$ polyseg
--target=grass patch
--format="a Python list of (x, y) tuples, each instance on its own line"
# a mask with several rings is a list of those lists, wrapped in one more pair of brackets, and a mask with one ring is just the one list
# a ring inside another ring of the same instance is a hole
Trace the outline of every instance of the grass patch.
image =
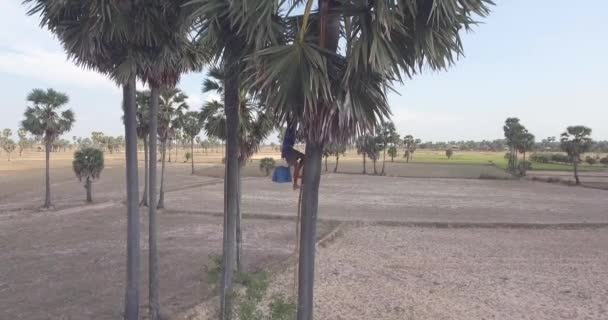
[[(453, 164), (476, 165), (493, 165), (501, 169), (506, 169), (508, 163), (504, 156), (506, 152), (458, 151), (454, 151), (452, 158), (448, 160), (444, 151), (418, 150), (414, 154), (414, 156), (409, 163), (428, 164)], [(545, 171), (573, 171), (572, 166), (567, 164), (531, 162), (532, 166), (532, 170)], [(582, 162), (579, 166), (579, 171), (590, 172), (605, 171), (606, 167), (598, 165), (591, 166)], [(405, 159), (396, 157), (395, 162), (404, 163)]]
[[(269, 283), (269, 278), (267, 272), (250, 273), (241, 272), (235, 274), (234, 307), (235, 318), (241, 320), (290, 320), (295, 319), (296, 313), (296, 306), (294, 302), (284, 296), (279, 294), (271, 296), (265, 304), (264, 299), (267, 294)], [(207, 269), (207, 275), (210, 283), (219, 284), (222, 271), (222, 260), (221, 256), (210, 256), (211, 265)]]

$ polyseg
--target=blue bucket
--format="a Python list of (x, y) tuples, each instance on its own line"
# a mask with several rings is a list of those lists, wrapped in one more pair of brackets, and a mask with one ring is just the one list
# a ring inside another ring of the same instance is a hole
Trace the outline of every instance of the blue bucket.
[(291, 181), (291, 173), (289, 167), (283, 166), (276, 166), (273, 173), (272, 180), (273, 182), (282, 183), (292, 182)]

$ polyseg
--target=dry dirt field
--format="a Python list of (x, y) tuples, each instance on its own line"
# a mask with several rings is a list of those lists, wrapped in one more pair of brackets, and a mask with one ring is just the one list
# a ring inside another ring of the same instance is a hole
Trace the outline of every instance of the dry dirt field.
[[(320, 237), (338, 225), (339, 237), (318, 252), (315, 319), (608, 319), (608, 287), (605, 280), (608, 275), (608, 212), (605, 208), (606, 191), (523, 180), (497, 180), (477, 179), (481, 173), (497, 175), (502, 171), (489, 166), (455, 165), (387, 164), (387, 177), (360, 175), (361, 159), (353, 157), (340, 162), (340, 174), (326, 173), (322, 178), (320, 202)], [(0, 319), (119, 319), (122, 309), (125, 245), (124, 170), (121, 155), (107, 155), (103, 176), (94, 186), (95, 205), (83, 205), (84, 190), (70, 169), (71, 153), (52, 154), (52, 184), (54, 211), (40, 211), (44, 187), (42, 154), (27, 154), (9, 163), (0, 163)], [(189, 164), (173, 162), (167, 165), (166, 209), (160, 215), (161, 298), (165, 313), (175, 315), (198, 304), (198, 311), (213, 307), (205, 300), (214, 294), (206, 276), (210, 255), (218, 255), (221, 249), (222, 172), (220, 152), (197, 158), (196, 175), (190, 175)], [(257, 162), (253, 161), (246, 169), (243, 190), (245, 261), (249, 270), (265, 269), (287, 258), (294, 249), (294, 219), (298, 194), (287, 184), (275, 184), (257, 170)], [(289, 292), (293, 273), (290, 269), (276, 272), (271, 286), (274, 291)], [(146, 299), (146, 215), (142, 209), (142, 304)], [(193, 312), (188, 319), (208, 319), (203, 312)]]

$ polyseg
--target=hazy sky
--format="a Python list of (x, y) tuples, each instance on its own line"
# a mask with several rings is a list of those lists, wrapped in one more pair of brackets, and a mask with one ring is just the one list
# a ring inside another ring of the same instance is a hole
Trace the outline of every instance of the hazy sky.
[[(608, 139), (608, 4), (606, 0), (498, 0), (491, 15), (471, 33), (464, 36), (465, 56), (447, 72), (427, 73), (395, 87), (400, 94), (392, 94), (389, 100), (394, 114), (393, 118), (401, 134), (411, 134), (424, 140), (476, 140), (502, 138), (502, 124), (509, 115), (519, 117), (524, 125), (540, 139), (549, 136), (557, 136), (569, 125), (581, 124), (592, 127), (594, 139)], [(66, 136), (88, 136), (92, 130), (114, 135), (124, 134), (121, 119), (121, 92), (111, 81), (96, 73), (79, 69), (67, 60), (59, 44), (48, 31), (38, 28), (38, 17), (27, 17), (20, 0), (0, 0), (0, 85), (2, 93), (0, 128), (17, 129), (26, 105), (25, 97), (31, 89), (51, 87), (70, 95), (69, 107), (75, 111), (77, 121), (73, 131)], [(180, 86), (190, 97), (190, 105), (198, 110), (206, 97), (199, 91), (204, 74), (189, 74), (182, 79)]]

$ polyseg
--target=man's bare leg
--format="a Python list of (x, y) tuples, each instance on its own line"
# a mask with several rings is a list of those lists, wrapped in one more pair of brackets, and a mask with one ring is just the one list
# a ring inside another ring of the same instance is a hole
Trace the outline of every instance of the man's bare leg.
[(303, 160), (297, 160), (295, 166), (294, 166), (293, 185), (293, 189), (296, 190), (299, 188), (297, 181), (300, 176), (300, 172), (302, 168), (302, 164)]

